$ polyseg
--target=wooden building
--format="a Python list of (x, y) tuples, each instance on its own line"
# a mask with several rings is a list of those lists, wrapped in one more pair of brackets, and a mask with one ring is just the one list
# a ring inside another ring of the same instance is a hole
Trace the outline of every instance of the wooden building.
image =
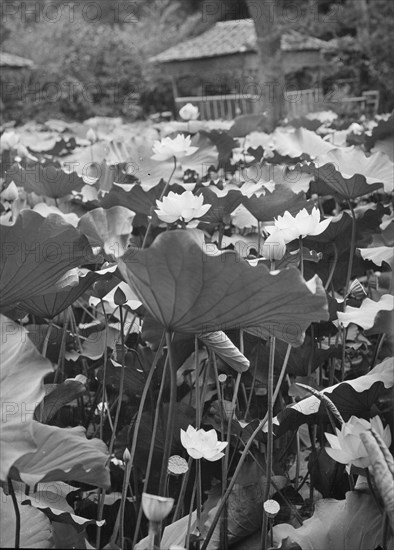
[[(164, 73), (172, 80), (175, 103), (178, 109), (186, 103), (191, 102), (198, 105), (203, 119), (216, 118), (232, 118), (237, 114), (262, 112), (264, 108), (262, 100), (263, 93), (258, 83), (258, 71), (259, 57), (257, 51), (255, 28), (252, 19), (219, 22), (201, 35), (182, 42), (151, 58), (151, 62), (161, 64)], [(285, 75), (288, 115), (298, 116), (311, 109), (310, 104), (314, 105), (319, 99), (320, 69), (324, 63), (324, 53), (327, 42), (291, 30), (280, 38), (280, 54), (281, 72)]]

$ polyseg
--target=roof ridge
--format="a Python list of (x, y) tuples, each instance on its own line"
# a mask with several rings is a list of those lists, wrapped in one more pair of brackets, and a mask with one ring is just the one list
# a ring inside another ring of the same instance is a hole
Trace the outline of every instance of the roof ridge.
[[(160, 62), (183, 61), (222, 56), (257, 51), (257, 40), (253, 19), (236, 19), (238, 20), (219, 21), (199, 35), (187, 39), (150, 58), (151, 62)], [(322, 49), (325, 42), (318, 38), (304, 34), (294, 29), (290, 29), (281, 35), (281, 47), (283, 51), (314, 50)]]

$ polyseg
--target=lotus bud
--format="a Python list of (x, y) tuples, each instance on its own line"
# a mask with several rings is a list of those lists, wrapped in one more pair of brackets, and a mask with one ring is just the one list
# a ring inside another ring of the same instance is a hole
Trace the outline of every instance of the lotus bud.
[(182, 119), (186, 121), (192, 120), (196, 120), (197, 119), (199, 115), (199, 111), (198, 107), (190, 103), (187, 103), (180, 109), (179, 114)]
[(86, 134), (86, 139), (88, 139), (92, 144), (96, 142), (97, 140), (97, 136), (95, 131), (91, 128), (89, 128)]
[(114, 294), (114, 302), (117, 306), (121, 306), (125, 304), (127, 301), (125, 294), (122, 289), (118, 286)]
[(129, 451), (127, 447), (124, 451), (123, 456), (123, 462), (126, 463), (130, 461), (131, 457), (130, 451)]

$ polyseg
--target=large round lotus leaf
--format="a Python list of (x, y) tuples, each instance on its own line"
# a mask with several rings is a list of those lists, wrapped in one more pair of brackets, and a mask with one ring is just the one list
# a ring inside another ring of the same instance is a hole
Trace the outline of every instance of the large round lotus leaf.
[(290, 190), (287, 186), (278, 184), (273, 192), (271, 193), (267, 191), (266, 194), (259, 197), (253, 196), (250, 198), (244, 197), (242, 201), (243, 205), (261, 222), (269, 221), (273, 220), (276, 216), (281, 215), (287, 210), (292, 214), (298, 213), (303, 208), (311, 209), (313, 205), (312, 201), (307, 201), (303, 192), (297, 193), (297, 194)]
[(149, 249), (129, 249), (119, 261), (119, 269), (150, 312), (167, 330), (190, 333), (199, 333), (234, 328), (248, 329), (264, 337), (273, 335), (294, 345), (301, 344), (306, 329), (312, 322), (328, 319), (326, 295), (317, 276), (306, 283), (296, 268), (290, 268), (272, 273), (264, 266), (253, 267), (237, 253), (233, 251), (218, 252), (215, 246), (203, 243), (202, 232), (177, 230), (160, 234)]
[(69, 270), (91, 260), (92, 256), (91, 248), (85, 236), (57, 215), (49, 215), (46, 219), (37, 213), (30, 210), (23, 210), (13, 226), (3, 226), (1, 232), (1, 253), (0, 268), (1, 272), (0, 291), (0, 307), (4, 311), (14, 308), (25, 299), (55, 291), (55, 284)]
[(26, 169), (19, 165), (14, 165), (7, 173), (7, 181), (13, 180), (17, 186), (24, 187), (27, 192), (33, 192), (39, 195), (54, 198), (59, 198), (70, 194), (74, 191), (80, 191), (84, 185), (84, 180), (75, 172), (66, 172), (59, 168), (54, 164), (43, 165), (37, 162), (34, 166)]
[(66, 288), (57, 292), (51, 292), (41, 295), (33, 296), (24, 300), (19, 303), (18, 311), (31, 313), (41, 318), (53, 319), (57, 315), (66, 309), (71, 305), (87, 290), (97, 281), (101, 279), (105, 279), (105, 276), (93, 271), (89, 271), (79, 275), (79, 281), (78, 285)]

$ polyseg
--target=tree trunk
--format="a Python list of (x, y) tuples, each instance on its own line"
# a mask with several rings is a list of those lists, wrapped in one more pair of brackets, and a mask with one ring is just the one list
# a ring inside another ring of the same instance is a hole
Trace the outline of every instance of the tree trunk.
[(357, 37), (359, 41), (363, 48), (364, 52), (368, 54), (370, 50), (370, 22), (369, 9), (368, 5), (367, 0), (356, 0), (353, 4), (355, 10), (355, 14), (357, 14), (356, 20), (357, 24)]
[(259, 59), (258, 76), (258, 85), (262, 100), (260, 112), (265, 112), (267, 117), (267, 130), (272, 131), (284, 114), (284, 89), (285, 81), (282, 67), (280, 43), (281, 39), (281, 35), (280, 16), (282, 12), (283, 0), (275, 0), (268, 2), (263, 2), (259, 3), (254, 0), (246, 0), (250, 16), (254, 21)]

